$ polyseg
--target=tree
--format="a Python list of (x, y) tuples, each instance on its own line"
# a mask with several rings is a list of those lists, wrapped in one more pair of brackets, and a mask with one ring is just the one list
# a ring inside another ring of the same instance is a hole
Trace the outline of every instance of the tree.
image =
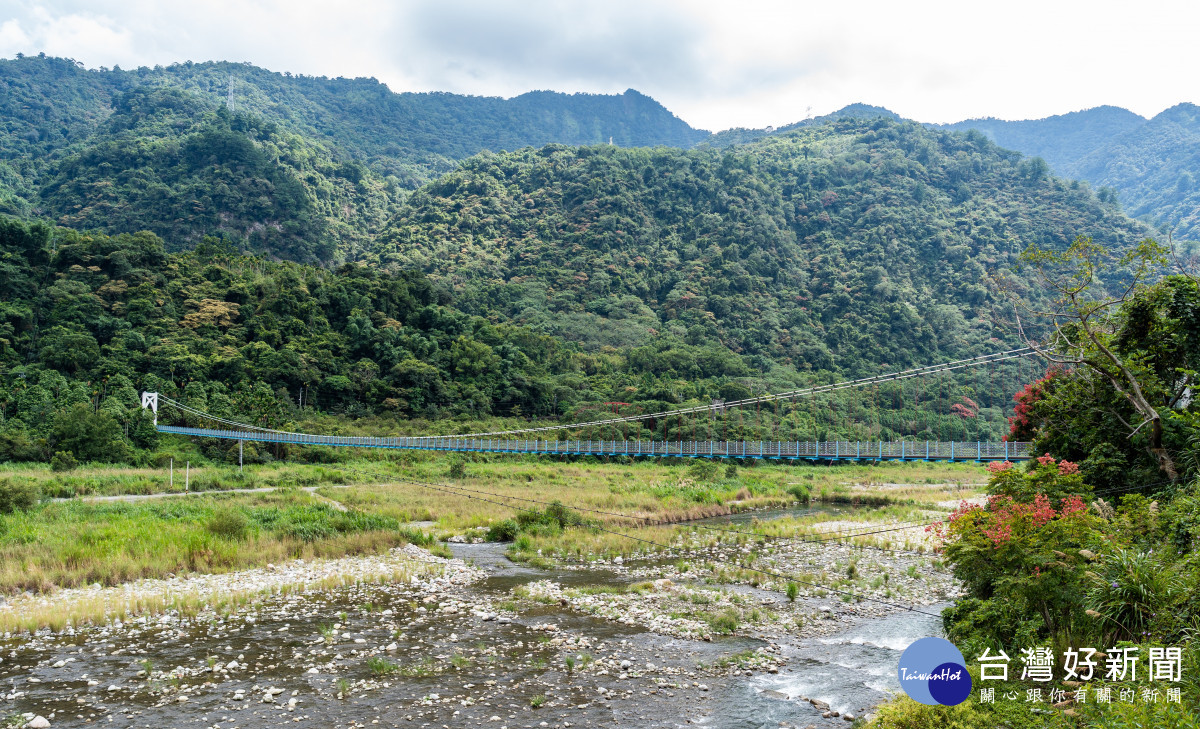
[[(1127, 440), (1144, 431), (1145, 449), (1155, 460), (1160, 470), (1174, 481), (1179, 475), (1174, 456), (1164, 445), (1163, 409), (1181, 401), (1195, 382), (1195, 372), (1175, 372), (1176, 376), (1164, 381), (1147, 360), (1152, 354), (1143, 348), (1148, 342), (1131, 339), (1128, 324), (1154, 286), (1150, 283), (1167, 266), (1167, 251), (1152, 239), (1144, 240), (1118, 259), (1089, 237), (1080, 236), (1062, 253), (1031, 246), (1020, 257), (1032, 266), (1039, 280), (1052, 294), (1048, 309), (1022, 308), (1049, 331), (1043, 342), (1030, 338), (1022, 324), (1021, 335), (1041, 356), (1060, 367), (1083, 368), (1082, 376), (1094, 375), (1120, 395), (1134, 411), (1132, 420), (1116, 408), (1110, 412), (1125, 428)], [(1107, 287), (1099, 278), (1107, 278)]]
[(121, 425), (105, 412), (93, 412), (88, 406), (80, 404), (59, 413), (51, 433), (51, 441), (55, 450), (70, 452), (80, 461), (119, 462), (129, 460), (130, 448), (123, 438)]

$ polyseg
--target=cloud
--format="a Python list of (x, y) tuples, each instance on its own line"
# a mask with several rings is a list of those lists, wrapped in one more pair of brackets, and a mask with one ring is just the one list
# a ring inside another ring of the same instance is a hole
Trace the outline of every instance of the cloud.
[(632, 86), (663, 85), (696, 88), (705, 82), (699, 50), (707, 39), (707, 29), (669, 6), (625, 1), (601, 5), (565, 3), (537, 0), (515, 6), (477, 0), (414, 4), (402, 23), (408, 42), (398, 49), (392, 61), (403, 71), (436, 88), (467, 91), (485, 88), (506, 88), (510, 94), (529, 90), (530, 79), (549, 87), (619, 90)]
[(133, 34), (107, 18), (83, 11), (57, 14), (35, 6), (23, 17), (5, 19), (0, 27), (0, 55), (11, 56), (19, 52), (36, 53), (74, 58), (93, 56), (131, 60), (137, 57), (132, 48)]
[(192, 0), (180, 3), (151, 0), (0, 0), (0, 57), (41, 52), (75, 58), (90, 67), (152, 65), (188, 60), (248, 61), (277, 71), (332, 76), (374, 76), (398, 91), (415, 90), (510, 96), (536, 89), (614, 93), (632, 87), (654, 97), (696, 127), (781, 125), (859, 101), (881, 105), (922, 121), (952, 121), (973, 116), (1036, 117), (1109, 103), (1149, 115), (1183, 100), (1193, 89), (1190, 33), (1200, 18), (1198, 5), (1145, 0), (1134, 13), (1110, 0), (1094, 0), (1083, 14), (1043, 0), (1010, 0), (1002, 5), (939, 0), (910, 3), (876, 0), (853, 3), (747, 0), (735, 5), (715, 0), (504, 1), (500, 0), (367, 0), (339, 4), (309, 0)]

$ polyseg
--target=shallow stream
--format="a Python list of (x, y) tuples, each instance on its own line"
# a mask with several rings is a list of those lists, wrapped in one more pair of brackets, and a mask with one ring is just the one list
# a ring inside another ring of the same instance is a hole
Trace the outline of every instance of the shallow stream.
[[(515, 620), (483, 619), (476, 612), (507, 599), (512, 588), (541, 579), (573, 587), (629, 584), (634, 578), (613, 570), (540, 570), (509, 562), (501, 544), (451, 545), (455, 555), (488, 572), (472, 585), (446, 586), (431, 604), (407, 585), (369, 584), (267, 598), (258, 607), (205, 622), (150, 618), (75, 634), (48, 634), (0, 641), (0, 720), (28, 713), (50, 717), (51, 726), (176, 727), (349, 726), (462, 727), (613, 726), (680, 727), (696, 725), (742, 729), (788, 726), (848, 726), (842, 719), (821, 719), (821, 711), (799, 697), (821, 700), (836, 712), (861, 714), (897, 688), (895, 672), (899, 651), (918, 638), (939, 633), (940, 620), (913, 612), (864, 620), (843, 633), (780, 645), (787, 663), (777, 674), (733, 675), (678, 681), (636, 674), (636, 667), (651, 663), (684, 671), (766, 643), (745, 637), (698, 641), (675, 639), (550, 605), (522, 611)], [(631, 671), (571, 672), (563, 661), (564, 655), (633, 663)], [(850, 507), (817, 507), (722, 517), (708, 522), (732, 524)], [(387, 658), (405, 669), (401, 674), (375, 675), (367, 666), (367, 655), (392, 642)], [(436, 610), (438, 604), (457, 600), (467, 605), (450, 614)], [(356, 687), (347, 697), (336, 696), (348, 683)], [(573, 642), (551, 646), (549, 635)], [(168, 674), (137, 675), (145, 667)], [(153, 691), (169, 682), (177, 691)]]

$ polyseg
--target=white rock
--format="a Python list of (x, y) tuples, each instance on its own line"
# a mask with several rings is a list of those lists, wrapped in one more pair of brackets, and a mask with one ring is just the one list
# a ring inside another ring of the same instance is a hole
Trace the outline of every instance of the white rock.
[(51, 726), (50, 722), (45, 717), (38, 715), (25, 725), (30, 729), (46, 729)]
[(385, 649), (386, 651), (391, 652), (398, 650), (398, 644), (394, 642), (387, 645)]
[(619, 555), (613, 559), (613, 564), (619, 565), (623, 564), (623, 558)]
[(114, 692), (119, 691), (121, 687), (115, 684), (111, 685), (107, 688), (108, 693), (109, 692)]
[(228, 670), (236, 670), (239, 665), (236, 660), (232, 660), (224, 666)]
[(307, 672), (309, 674), (315, 675), (319, 674), (319, 670), (315, 667), (311, 667)]

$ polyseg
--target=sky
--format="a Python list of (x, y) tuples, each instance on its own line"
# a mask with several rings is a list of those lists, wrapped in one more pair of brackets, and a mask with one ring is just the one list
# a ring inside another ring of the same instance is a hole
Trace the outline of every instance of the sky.
[(1109, 103), (1149, 117), (1180, 102), (1200, 102), (1195, 34), (1200, 27), (1200, 2), (1051, 0), (990, 2), (956, 0), (779, 2), (683, 0), (521, 0), (360, 0), (348, 3), (301, 0), (122, 0), (0, 0), (0, 58), (41, 53), (72, 58), (91, 68), (213, 60), (245, 61), (276, 71), (322, 76), (375, 77), (395, 91), (439, 91), (509, 97), (534, 89), (615, 94), (631, 87), (653, 97), (694, 127), (708, 129), (779, 126), (861, 102), (889, 108), (907, 118), (938, 123), (991, 116), (1008, 119), (1039, 118)]

